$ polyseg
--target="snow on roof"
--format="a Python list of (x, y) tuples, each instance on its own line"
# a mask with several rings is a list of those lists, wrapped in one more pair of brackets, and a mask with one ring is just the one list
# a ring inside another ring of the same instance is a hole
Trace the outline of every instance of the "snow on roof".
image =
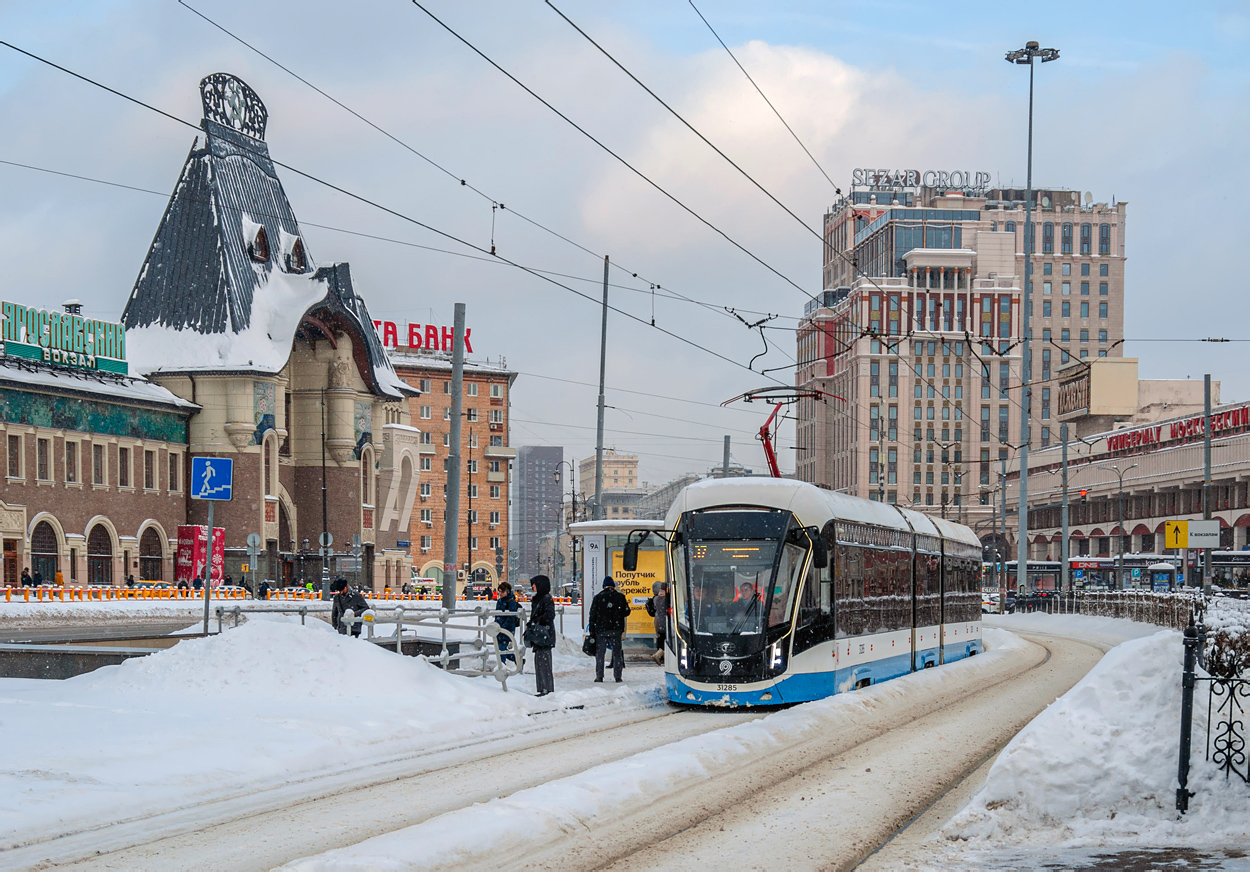
[(577, 522), (569, 525), (569, 529), (573, 535), (599, 535), (619, 533), (624, 533), (634, 530), (664, 530), (664, 522), (657, 520), (631, 519), (608, 519), (604, 520)]
[(50, 389), (153, 404), (169, 405), (188, 410), (199, 409), (198, 405), (185, 400), (162, 387), (139, 377), (101, 374), (91, 371), (68, 368), (45, 368), (39, 365), (19, 364), (10, 359), (0, 357), (0, 384), (32, 389)]

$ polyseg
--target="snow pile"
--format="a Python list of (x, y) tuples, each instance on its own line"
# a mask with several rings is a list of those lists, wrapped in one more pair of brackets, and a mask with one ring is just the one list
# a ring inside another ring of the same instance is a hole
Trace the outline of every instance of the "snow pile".
[(965, 859), (969, 850), (1001, 848), (1006, 845), (1036, 848), (1147, 844), (1155, 847), (1242, 844), (1250, 837), (1250, 788), (1237, 779), (1226, 781), (1205, 758), (1202, 749), (1206, 731), (1206, 691), (1201, 685), (1195, 695), (1194, 738), (1190, 788), (1196, 792), (1188, 815), (1180, 819), (1174, 809), (1179, 733), (1182, 650), (1180, 633), (1163, 631), (1115, 647), (1085, 678), (1020, 732), (993, 765), (984, 786), (942, 831), (948, 840), (958, 840)]
[(217, 798), (267, 790), (305, 778), (360, 773), (452, 741), (459, 743), (531, 728), (537, 713), (547, 719), (588, 717), (573, 706), (610, 706), (614, 710), (655, 704), (659, 688), (597, 685), (574, 689), (557, 678), (557, 695), (539, 700), (523, 691), (533, 687), (533, 673), (511, 680), (506, 694), (492, 678), (474, 679), (448, 674), (420, 658), (402, 657), (366, 642), (334, 633), (318, 620), (301, 627), (297, 617), (270, 615), (215, 636), (184, 641), (173, 648), (63, 681), (0, 679), (0, 722), (13, 741), (0, 743), (0, 848), (40, 835), (93, 826)]
[(367, 840), (357, 845), (294, 861), (281, 868), (295, 872), (329, 872), (333, 870), (407, 870), (468, 867), (483, 863), (496, 852), (506, 849), (516, 858), (568, 834), (594, 832), (598, 821), (620, 818), (652, 803), (656, 798), (696, 786), (711, 775), (811, 739), (878, 723), (884, 714), (947, 699), (1019, 662), (1017, 658), (1031, 645), (1012, 634), (990, 628), (984, 631), (987, 654), (899, 678), (867, 689), (785, 709), (758, 720), (695, 736), (494, 800), (429, 819), (416, 825)]

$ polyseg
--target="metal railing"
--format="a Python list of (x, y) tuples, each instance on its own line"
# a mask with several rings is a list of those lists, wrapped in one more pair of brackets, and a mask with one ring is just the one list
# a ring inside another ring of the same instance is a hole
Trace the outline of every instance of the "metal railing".
[[(394, 626), (394, 650), (402, 655), (404, 641), (439, 643), (439, 653), (426, 659), (448, 671), (459, 675), (495, 677), (507, 692), (507, 679), (522, 672), (527, 649), (524, 643), (524, 633), (529, 614), (523, 605), (516, 611), (502, 611), (483, 605), (460, 609), (426, 608), (408, 604), (385, 608), (371, 608), (358, 615), (348, 609), (340, 618), (341, 631), (349, 633), (359, 624), (365, 640), (381, 646), (390, 646), (390, 636), (378, 637), (375, 627)], [(257, 613), (298, 614), (304, 624), (309, 613), (320, 616), (330, 612), (330, 603), (295, 606), (247, 605), (216, 608), (218, 632), (222, 631), (227, 617), (233, 617), (236, 628), (247, 615)], [(519, 622), (515, 630), (503, 629), (498, 622), (499, 618), (513, 618)], [(556, 605), (559, 632), (563, 634), (564, 605)], [(421, 628), (436, 629), (436, 634), (421, 635)], [(499, 638), (507, 640), (507, 649), (500, 651)]]
[(1184, 630), (1193, 612), (1202, 599), (1199, 592), (1156, 593), (1149, 591), (1078, 591), (1018, 598), (1015, 605), (1015, 612), (1041, 612), (1057, 615), (1075, 614), (1124, 619), (1152, 624), (1178, 630)]

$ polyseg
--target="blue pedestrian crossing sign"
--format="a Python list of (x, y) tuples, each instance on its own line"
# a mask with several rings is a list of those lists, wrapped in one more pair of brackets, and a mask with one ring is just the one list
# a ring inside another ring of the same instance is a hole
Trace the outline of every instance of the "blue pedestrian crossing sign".
[(192, 457), (190, 496), (194, 499), (228, 501), (232, 499), (232, 484), (233, 460), (229, 458), (207, 457)]

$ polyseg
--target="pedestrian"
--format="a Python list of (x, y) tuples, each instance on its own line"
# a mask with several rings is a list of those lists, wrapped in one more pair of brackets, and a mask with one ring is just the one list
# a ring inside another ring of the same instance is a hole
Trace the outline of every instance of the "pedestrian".
[(614, 580), (609, 576), (604, 579), (602, 591), (593, 598), (590, 611), (588, 631), (595, 639), (595, 682), (602, 682), (604, 675), (604, 661), (607, 647), (613, 647), (612, 670), (616, 682), (621, 683), (624, 664), (622, 638), (625, 628), (626, 618), (632, 610), (624, 595), (617, 591)]
[(32, 578), (32, 585), (36, 587), (43, 585), (43, 578), (40, 570), (37, 567)]
[[(498, 585), (498, 596), (495, 607), (495, 611), (517, 613), (519, 607), (509, 582), (505, 581)], [(502, 633), (496, 635), (497, 647), (501, 663), (507, 661), (516, 662), (515, 654), (507, 653), (511, 647), (513, 637)], [(514, 633), (518, 625), (518, 618), (504, 615), (498, 615), (495, 621), (501, 629)]]
[(126, 581), (126, 587), (133, 589), (135, 586), (135, 580), (133, 574), (127, 576)]
[(202, 578), (197, 575), (193, 581), (193, 587), (196, 592), (200, 592), (202, 590), (203, 586)]
[(58, 569), (55, 574), (55, 582), (58, 587), (64, 587), (64, 576), (62, 572)]
[(552, 670), (552, 653), (555, 643), (555, 605), (550, 593), (551, 583), (547, 576), (540, 574), (531, 578), (531, 587), (533, 594), (531, 600), (531, 613), (525, 635), (525, 641), (535, 652), (536, 695), (541, 697), (554, 692), (554, 680)]
[[(332, 601), (331, 621), (333, 628), (341, 634), (347, 634), (347, 626), (340, 620), (348, 609), (352, 610), (357, 620), (369, 607), (368, 602), (360, 592), (352, 589), (346, 579), (340, 577), (331, 582), (330, 589), (333, 594)], [(351, 635), (355, 637), (360, 636), (363, 624), (358, 621), (351, 626)]]
[(258, 599), (263, 600), (267, 600), (269, 591), (271, 586), (269, 580), (263, 580), (260, 585), (257, 592)]
[(656, 653), (653, 658), (658, 664), (663, 664), (667, 631), (668, 591), (668, 582), (656, 582), (653, 589), (652, 605), (656, 638)]
[(24, 567), (22, 571), (20, 579), (22, 587), (29, 587), (34, 585), (34, 582), (28, 567)]

